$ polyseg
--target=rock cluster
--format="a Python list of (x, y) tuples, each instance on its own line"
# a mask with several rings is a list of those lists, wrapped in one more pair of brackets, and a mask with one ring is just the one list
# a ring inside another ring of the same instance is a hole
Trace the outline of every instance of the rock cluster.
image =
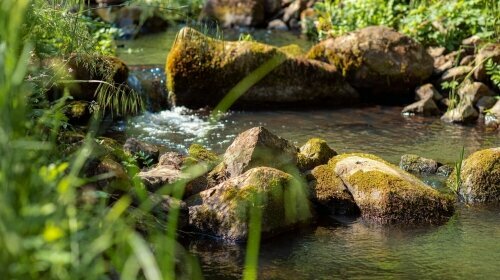
[[(403, 108), (403, 114), (440, 115), (442, 111), (445, 111), (441, 118), (444, 122), (457, 123), (469, 123), (476, 122), (480, 116), (484, 118), (487, 125), (496, 128), (500, 123), (500, 115), (494, 106), (500, 107), (498, 97), (499, 89), (490, 79), (486, 72), (486, 63), (490, 60), (494, 63), (500, 63), (500, 44), (489, 43), (483, 46), (476, 44), (472, 37), (462, 41), (463, 49), (445, 54), (445, 48), (434, 48), (428, 49), (429, 54), (434, 57), (433, 74), (428, 83), (416, 89), (415, 94), (416, 102)], [(428, 94), (421, 94), (428, 91)]]
[[(135, 139), (128, 139), (122, 149), (112, 139), (103, 139), (96, 143), (94, 160), (86, 169), (91, 171), (90, 176), (108, 174), (94, 188), (102, 188), (114, 198), (126, 193), (142, 183), (154, 206), (152, 213), (145, 213), (137, 227), (146, 232), (150, 226), (164, 227), (173, 206), (181, 212), (179, 223), (184, 228), (216, 236), (230, 242), (245, 242), (251, 229), (251, 220), (258, 217), (263, 238), (268, 238), (310, 223), (321, 215), (359, 217), (369, 223), (407, 225), (444, 223), (454, 212), (455, 195), (436, 190), (404, 170), (417, 173), (438, 174), (452, 173), (448, 180), (451, 189), (456, 190), (459, 198), (469, 203), (486, 202), (500, 202), (500, 186), (498, 181), (500, 172), (500, 150), (496, 148), (480, 151), (473, 154), (463, 162), (459, 181), (456, 177), (457, 171), (435, 161), (414, 155), (403, 155), (399, 168), (373, 155), (360, 153), (338, 154), (322, 139), (312, 138), (299, 149), (287, 140), (275, 135), (264, 127), (254, 127), (238, 135), (223, 155), (219, 156), (194, 143), (185, 155), (173, 152), (164, 152), (159, 156), (155, 147)], [(131, 177), (130, 168), (126, 169), (119, 163), (136, 154), (149, 154), (156, 163), (136, 171), (138, 175)], [(79, 143), (84, 138), (67, 136)], [(458, 180), (460, 184), (458, 189), (451, 187)], [(159, 191), (172, 196), (159, 195)]]

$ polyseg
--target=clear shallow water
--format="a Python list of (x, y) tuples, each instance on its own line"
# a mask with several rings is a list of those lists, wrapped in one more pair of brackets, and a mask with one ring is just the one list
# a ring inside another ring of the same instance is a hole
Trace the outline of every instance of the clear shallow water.
[[(500, 279), (500, 207), (471, 207), (459, 206), (454, 216), (445, 225), (416, 228), (395, 228), (367, 225), (360, 221), (339, 221), (333, 218), (322, 220), (318, 224), (262, 242), (260, 254), (259, 279), (479, 279)], [(154, 113), (147, 113), (132, 120), (118, 128), (125, 131), (127, 136), (140, 138), (145, 141), (164, 145), (172, 150), (184, 151), (193, 143), (200, 143), (221, 154), (237, 135), (248, 128), (260, 125), (300, 146), (312, 137), (322, 137), (339, 153), (359, 151), (375, 154), (397, 165), (402, 154), (413, 153), (439, 160), (445, 163), (452, 163), (458, 159), (462, 146), (466, 148), (466, 155), (483, 148), (500, 146), (500, 132), (488, 131), (483, 125), (469, 126), (459, 126), (442, 123), (438, 118), (406, 117), (400, 115), (401, 107), (368, 107), (355, 109), (295, 111), (230, 112), (217, 123), (209, 122), (206, 111), (197, 113), (181, 108)], [(230, 245), (207, 239), (194, 238), (183, 242), (185, 248), (199, 259), (205, 279), (241, 279), (246, 248), (238, 245)], [(140, 64), (163, 64), (177, 29), (171, 29), (163, 34), (143, 37), (135, 41), (126, 41), (119, 54), (129, 65)], [(306, 50), (310, 44), (288, 33), (270, 33), (262, 31), (253, 36), (262, 41), (279, 45), (298, 43)], [(163, 80), (161, 67), (155, 67), (152, 71), (145, 69), (132, 71), (132, 78)], [(237, 34), (232, 34), (232, 39), (238, 38)], [(134, 82), (140, 88), (139, 81)]]
[(466, 155), (482, 148), (500, 146), (500, 134), (496, 131), (488, 131), (483, 125), (462, 126), (443, 123), (437, 118), (405, 117), (400, 114), (401, 107), (376, 107), (330, 110), (233, 112), (229, 113), (219, 123), (211, 123), (206, 116), (195, 114), (184, 108), (177, 108), (172, 111), (165, 111), (157, 113), (149, 113), (131, 120), (127, 129), (129, 134), (147, 141), (165, 145), (173, 149), (184, 151), (192, 142), (200, 143), (219, 153), (223, 153), (238, 133), (255, 126), (264, 126), (274, 133), (293, 142), (298, 146), (304, 144), (309, 138), (318, 137), (325, 139), (332, 148), (341, 153), (358, 151), (376, 154), (396, 164), (404, 153), (412, 153), (442, 161), (446, 163), (452, 163), (458, 159), (462, 146), (466, 148)]
[[(444, 226), (411, 229), (385, 228), (367, 225), (357, 221), (350, 224), (336, 224), (332, 222), (291, 234), (281, 236), (263, 243), (261, 247), (260, 262), (260, 279), (267, 279), (483, 279), (497, 279), (500, 274), (499, 260), (500, 256), (500, 209), (468, 208), (459, 208), (454, 217)], [(207, 279), (241, 279), (244, 252), (237, 246), (222, 245), (207, 241), (200, 241), (189, 244), (188, 249), (199, 256)]]
[[(118, 46), (117, 55), (129, 65), (164, 64), (168, 53), (175, 39), (176, 34), (180, 30), (181, 26), (169, 28), (164, 32), (156, 34), (146, 35), (133, 40), (126, 40), (117, 42)], [(277, 46), (283, 46), (293, 44), (297, 44), (305, 51), (309, 49), (313, 43), (304, 39), (300, 39), (299, 36), (289, 32), (265, 30), (225, 30), (213, 36), (226, 40), (238, 40), (240, 33), (249, 33), (256, 41)]]
[[(334, 278), (365, 279), (497, 279), (500, 274), (500, 207), (471, 207), (459, 206), (456, 214), (444, 225), (408, 229), (380, 227), (365, 224), (359, 220), (339, 222), (333, 218), (322, 221), (317, 225), (275, 238), (263, 243), (261, 247), (259, 273), (261, 279), (330, 279)], [(466, 155), (481, 148), (500, 146), (499, 132), (488, 131), (482, 125), (472, 126), (459, 126), (446, 124), (435, 118), (405, 117), (400, 115), (400, 107), (369, 107), (359, 109), (258, 112), (231, 112), (218, 123), (211, 123), (207, 117), (182, 108), (141, 116), (130, 121), (127, 127), (128, 134), (147, 141), (165, 145), (175, 150), (184, 151), (193, 142), (200, 143), (221, 154), (239, 132), (258, 125), (265, 126), (273, 132), (299, 145), (311, 137), (322, 137), (338, 152), (360, 151), (376, 154), (396, 164), (403, 153), (413, 153), (451, 163), (458, 159), (462, 145), (466, 147)], [(205, 277), (209, 279), (241, 279), (245, 250), (243, 246), (222, 244), (213, 240), (195, 239), (184, 244), (189, 251), (198, 257)]]

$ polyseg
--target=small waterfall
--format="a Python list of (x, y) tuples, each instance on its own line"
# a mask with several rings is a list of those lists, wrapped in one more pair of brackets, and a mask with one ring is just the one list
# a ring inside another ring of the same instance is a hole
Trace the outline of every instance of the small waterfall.
[(154, 112), (162, 111), (171, 107), (168, 100), (168, 94), (166, 88), (166, 78), (163, 65), (141, 65), (139, 66), (129, 66), (130, 70), (128, 80), (127, 82), (129, 86), (140, 94), (145, 102), (147, 111)]

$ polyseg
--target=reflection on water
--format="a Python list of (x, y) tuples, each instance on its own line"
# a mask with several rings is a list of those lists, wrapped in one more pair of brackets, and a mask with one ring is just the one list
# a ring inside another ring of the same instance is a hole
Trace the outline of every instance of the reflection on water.
[[(500, 209), (462, 207), (458, 210), (456, 215), (445, 225), (438, 227), (429, 227), (413, 229), (388, 228), (368, 225), (358, 222), (346, 225), (324, 224), (297, 233), (281, 236), (262, 244), (260, 256), (260, 279), (331, 279), (335, 278), (394, 279), (495, 279), (500, 273), (498, 262), (500, 255)], [(206, 241), (204, 246), (197, 241), (188, 246), (189, 250), (199, 256), (207, 279), (241, 279), (244, 248), (225, 245), (216, 246), (214, 242)]]

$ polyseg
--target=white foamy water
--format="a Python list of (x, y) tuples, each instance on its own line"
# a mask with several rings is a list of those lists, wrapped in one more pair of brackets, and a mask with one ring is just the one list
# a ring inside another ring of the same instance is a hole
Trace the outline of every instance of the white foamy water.
[(127, 132), (135, 137), (145, 141), (164, 145), (170, 148), (182, 151), (186, 149), (190, 144), (195, 143), (205, 144), (210, 143), (218, 143), (223, 146), (231, 140), (234, 136), (224, 135), (220, 133), (224, 128), (224, 121), (214, 122), (209, 121), (208, 117), (196, 115), (190, 110), (184, 107), (176, 107), (169, 110), (167, 110), (156, 113), (146, 113), (130, 120), (127, 125)]

